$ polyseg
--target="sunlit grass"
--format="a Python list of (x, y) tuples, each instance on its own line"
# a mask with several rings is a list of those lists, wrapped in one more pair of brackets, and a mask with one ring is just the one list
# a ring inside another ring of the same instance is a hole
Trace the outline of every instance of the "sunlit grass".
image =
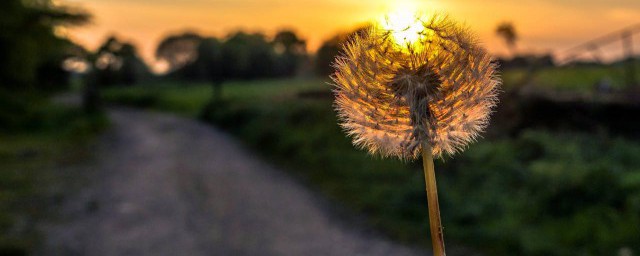
[[(535, 78), (534, 82), (543, 86), (554, 88), (558, 90), (568, 91), (572, 90), (581, 91), (590, 91), (594, 90), (596, 84), (605, 80), (609, 82), (613, 89), (621, 89), (626, 87), (625, 74), (625, 68), (622, 66), (596, 66), (594, 67), (571, 67), (551, 68), (543, 69)], [(637, 73), (640, 74), (640, 68)]]
[[(598, 83), (609, 83), (614, 90), (621, 90), (627, 88), (627, 68), (622, 64), (606, 66), (550, 67), (541, 69), (536, 71), (533, 75), (531, 81), (526, 81), (539, 89), (546, 90), (553, 90), (557, 91), (585, 93), (594, 92)], [(512, 69), (507, 71), (502, 74), (504, 81), (504, 87), (507, 89), (520, 84), (528, 72), (526, 68), (521, 68), (517, 69)], [(636, 74), (640, 74), (640, 61), (636, 66)], [(640, 75), (636, 75), (638, 80)]]
[[(148, 107), (176, 112), (188, 116), (197, 116), (205, 105), (212, 99), (212, 88), (210, 84), (204, 83), (190, 83), (168, 82), (170, 83), (149, 84), (135, 87), (107, 89), (104, 93), (105, 100), (140, 107)], [(329, 91), (331, 87), (324, 80), (316, 79), (301, 80), (295, 79), (289, 79), (285, 80), (270, 80), (257, 82), (253, 81), (236, 81), (223, 84), (223, 97), (225, 100), (258, 101), (277, 99), (284, 99), (294, 97), (300, 92), (311, 91)]]
[[(176, 112), (184, 115), (195, 116), (199, 114), (202, 109), (212, 98), (212, 89), (209, 83), (177, 82), (160, 82), (131, 87), (116, 87), (106, 89), (103, 93), (107, 101), (118, 102), (127, 105), (152, 108)], [(595, 66), (593, 67), (574, 67), (548, 68), (542, 69), (535, 73), (531, 82), (540, 89), (562, 91), (571, 91), (581, 93), (588, 93), (593, 92), (596, 84), (604, 79), (609, 80), (614, 89), (622, 89), (626, 88), (623, 66)], [(223, 84), (223, 98), (227, 100), (247, 100), (284, 99), (293, 97), (302, 92), (308, 91), (321, 92), (327, 92), (331, 90), (331, 85), (327, 84), (328, 79), (290, 79), (251, 81), (232, 81)], [(503, 89), (507, 90), (519, 84), (526, 75), (527, 69), (510, 69), (500, 74), (504, 82)], [(640, 63), (637, 67), (640, 75)]]

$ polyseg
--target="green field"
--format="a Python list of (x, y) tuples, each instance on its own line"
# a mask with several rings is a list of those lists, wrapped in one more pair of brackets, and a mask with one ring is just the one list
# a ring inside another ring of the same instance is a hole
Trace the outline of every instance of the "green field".
[[(166, 83), (150, 84), (135, 87), (123, 88), (110, 88), (103, 91), (104, 97), (107, 101), (145, 108), (170, 111), (184, 115), (195, 117), (200, 114), (204, 107), (212, 99), (212, 89), (210, 85), (203, 83), (190, 83), (183, 85), (179, 83), (165, 82)], [(225, 100), (242, 101), (268, 101), (284, 99), (295, 97), (298, 93), (306, 91), (327, 90), (331, 87), (325, 82), (318, 80), (269, 80), (257, 82), (230, 82), (225, 84), (223, 88), (223, 97)]]
[[(199, 114), (203, 107), (212, 98), (212, 89), (207, 83), (160, 82), (126, 88), (109, 88), (105, 90), (104, 95), (108, 101), (124, 103), (128, 105), (165, 110), (193, 116)], [(609, 81), (615, 91), (627, 89), (624, 66), (619, 64), (608, 66), (570, 67), (544, 68), (534, 73), (529, 83), (538, 85), (543, 90), (566, 91), (580, 93), (593, 93), (596, 84), (604, 80)], [(321, 80), (316, 79), (270, 80), (255, 82), (245, 82), (235, 81), (229, 82), (224, 85), (223, 97), (228, 100), (259, 99), (265, 99), (272, 100), (290, 97), (304, 91), (326, 91), (330, 89), (329, 78)], [(503, 87), (506, 91), (521, 82), (526, 73), (526, 69), (514, 69), (500, 75), (503, 80)], [(635, 66), (637, 70), (637, 79), (640, 79), (640, 61)]]
[(89, 147), (93, 139), (107, 124), (105, 117), (99, 114), (87, 115), (78, 109), (50, 104), (45, 102), (31, 101), (28, 120), (23, 117), (17, 117), (13, 120), (21, 120), (20, 124), (14, 124), (11, 131), (0, 131), (0, 255), (29, 255), (39, 242), (37, 227), (38, 223), (51, 217), (55, 203), (70, 187), (66, 186), (76, 178), (68, 176), (67, 167), (86, 160), (89, 156)]
[[(569, 92), (584, 93), (592, 93), (595, 89), (597, 84), (601, 82), (608, 82), (614, 90), (622, 90), (627, 88), (626, 73), (626, 68), (623, 64), (619, 64), (605, 66), (567, 67), (551, 67), (543, 68), (534, 73), (529, 83), (536, 85), (541, 89)], [(521, 82), (526, 73), (526, 69), (516, 69), (505, 72), (502, 76), (505, 88), (511, 88), (515, 85)], [(635, 64), (636, 70), (636, 79), (640, 79), (640, 60)]]
[[(640, 246), (637, 242), (640, 236), (640, 192), (640, 143), (604, 134), (593, 134), (528, 130), (515, 137), (499, 136), (483, 139), (458, 156), (436, 162), (446, 240), (453, 246), (463, 246), (492, 255), (613, 255), (624, 248), (640, 253)], [(396, 240), (429, 246), (426, 200), (420, 162), (403, 163), (397, 160), (374, 157), (354, 148), (337, 125), (329, 91), (331, 87), (321, 80), (278, 80), (230, 83), (224, 86), (224, 102), (202, 114), (212, 91), (204, 84), (168, 84), (125, 89), (112, 89), (105, 92), (106, 99), (113, 102), (179, 113), (194, 117), (201, 116), (232, 133), (267, 158), (277, 163), (342, 207), (365, 216), (366, 223), (383, 231)]]

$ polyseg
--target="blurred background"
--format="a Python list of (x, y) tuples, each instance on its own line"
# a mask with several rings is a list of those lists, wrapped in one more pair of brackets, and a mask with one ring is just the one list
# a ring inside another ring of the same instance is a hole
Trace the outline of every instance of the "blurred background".
[(103, 136), (115, 125), (109, 114), (115, 106), (165, 112), (208, 123), (232, 135), (260, 157), (280, 168), (331, 203), (396, 243), (428, 248), (428, 214), (420, 161), (407, 163), (373, 157), (354, 147), (337, 124), (329, 76), (334, 58), (342, 51), (341, 45), (369, 23), (396, 9), (445, 12), (474, 31), (499, 65), (503, 83), (499, 105), (483, 138), (459, 155), (436, 161), (445, 238), (449, 245), (481, 255), (640, 255), (640, 12), (639, 0), (584, 1), (560, 0), (487, 1), (465, 0), (396, 1), (316, 0), (182, 0), (2, 0), (0, 4), (0, 255), (28, 255), (37, 251), (48, 238), (41, 225), (64, 218), (63, 202), (89, 185), (82, 178), (100, 156), (94, 148), (104, 142)]

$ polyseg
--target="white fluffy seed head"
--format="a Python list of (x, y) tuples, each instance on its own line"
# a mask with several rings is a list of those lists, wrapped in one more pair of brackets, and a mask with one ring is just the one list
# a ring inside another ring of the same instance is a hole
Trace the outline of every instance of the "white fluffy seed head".
[(394, 41), (393, 32), (376, 25), (372, 26), (363, 33), (356, 34), (345, 46), (344, 52), (334, 63), (336, 71), (332, 77), (335, 87), (335, 103), (342, 127), (353, 139), (354, 144), (367, 150), (371, 153), (386, 156), (396, 156), (402, 159), (415, 159), (420, 153), (422, 143), (426, 141), (431, 144), (433, 156), (442, 157), (445, 153), (451, 155), (464, 149), (466, 145), (475, 140), (488, 124), (489, 116), (497, 102), (497, 92), (500, 82), (490, 57), (467, 29), (460, 26), (445, 16), (435, 15), (427, 19), (419, 19), (421, 26), (419, 41), (400, 45)]

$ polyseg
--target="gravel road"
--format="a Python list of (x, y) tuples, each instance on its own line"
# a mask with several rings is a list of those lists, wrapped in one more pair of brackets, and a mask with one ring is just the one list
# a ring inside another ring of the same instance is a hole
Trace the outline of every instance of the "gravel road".
[(213, 127), (191, 120), (170, 115), (126, 109), (113, 109), (109, 114), (114, 126), (102, 138), (96, 149), (96, 162), (81, 173), (88, 176), (86, 187), (65, 199), (61, 208), (62, 220), (44, 228), (45, 245), (38, 255), (299, 255), (429, 255), (425, 252), (393, 243), (378, 235), (339, 219), (327, 208), (325, 203), (305, 187), (276, 168), (260, 160), (229, 136)]

